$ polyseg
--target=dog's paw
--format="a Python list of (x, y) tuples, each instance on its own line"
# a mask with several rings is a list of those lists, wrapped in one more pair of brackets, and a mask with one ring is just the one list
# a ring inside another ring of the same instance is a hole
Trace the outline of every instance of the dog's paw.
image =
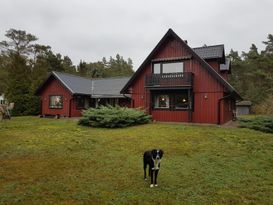
[(150, 188), (154, 187), (153, 183), (152, 185), (151, 183)]
[(159, 185), (157, 184), (153, 185), (156, 187)]

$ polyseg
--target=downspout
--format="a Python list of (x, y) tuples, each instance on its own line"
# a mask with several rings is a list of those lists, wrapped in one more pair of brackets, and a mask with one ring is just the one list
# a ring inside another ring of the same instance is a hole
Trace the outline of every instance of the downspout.
[(218, 120), (217, 124), (220, 125), (221, 121), (221, 101), (232, 96), (231, 94), (226, 96), (225, 96), (219, 99), (218, 102)]
[(133, 99), (131, 97), (125, 96), (127, 95), (123, 93), (122, 95), (126, 98), (129, 98), (130, 100), (130, 105), (132, 109), (133, 107)]

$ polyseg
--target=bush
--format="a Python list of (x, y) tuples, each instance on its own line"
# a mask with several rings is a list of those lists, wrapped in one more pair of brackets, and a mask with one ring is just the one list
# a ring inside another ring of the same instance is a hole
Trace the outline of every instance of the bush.
[(258, 117), (251, 119), (239, 119), (240, 123), (240, 127), (248, 128), (264, 132), (269, 133), (273, 133), (273, 116), (269, 117)]
[(79, 124), (88, 126), (97, 127), (104, 127), (111, 128), (126, 127), (134, 125), (143, 124), (147, 123), (151, 120), (150, 116), (145, 114), (142, 110), (123, 107), (118, 107), (120, 106), (115, 107), (109, 106), (102, 106), (98, 108), (91, 108), (83, 112), (83, 117), (79, 120)]

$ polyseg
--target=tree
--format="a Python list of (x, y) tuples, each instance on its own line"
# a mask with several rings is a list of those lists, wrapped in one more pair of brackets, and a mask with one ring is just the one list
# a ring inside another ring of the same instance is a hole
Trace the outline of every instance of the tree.
[(101, 61), (87, 63), (84, 61), (80, 61), (79, 65), (77, 66), (77, 70), (79, 74), (79, 75), (84, 76), (95, 78), (111, 77), (120, 76), (131, 76), (133, 73), (133, 63), (131, 59), (129, 57), (127, 61), (123, 60), (125, 59), (120, 55), (118, 53), (114, 59), (111, 55), (108, 61), (104, 56)]
[(263, 41), (263, 42), (266, 46), (265, 50), (264, 51), (265, 54), (272, 55), (273, 53), (273, 35), (272, 34), (268, 34), (267, 40), (268, 39), (267, 41)]
[(5, 93), (5, 91), (7, 87), (7, 85), (8, 73), (6, 68), (8, 63), (8, 60), (7, 56), (3, 55), (0, 55), (0, 94)]
[(5, 35), (9, 40), (10, 41), (4, 41), (0, 42), (0, 47), (2, 48), (2, 52), (9, 53), (9, 54), (14, 53), (21, 56), (28, 55), (33, 52), (33, 46), (32, 42), (36, 41), (37, 39), (37, 37), (31, 34), (21, 30), (9, 29)]
[(110, 57), (108, 64), (108, 66), (105, 71), (107, 73), (105, 73), (107, 77), (118, 76), (130, 76), (134, 73), (132, 65), (133, 65), (132, 61), (129, 57), (128, 61), (125, 61), (123, 58), (123, 57), (118, 54), (117, 53), (116, 58), (114, 58)]
[[(231, 83), (239, 92), (245, 100), (251, 100), (254, 106), (255, 107), (264, 106), (263, 102), (267, 99), (273, 99), (269, 96), (271, 96), (273, 92), (273, 59), (270, 53), (271, 47), (273, 44), (273, 40), (272, 35), (269, 34), (268, 41), (264, 42), (267, 46), (264, 51), (258, 52), (258, 49), (255, 44), (252, 44), (248, 52), (242, 52), (242, 59), (238, 54), (238, 52), (231, 50), (229, 57), (231, 58), (232, 68), (232, 74), (229, 80)], [(268, 106), (270, 101), (271, 100), (266, 100)], [(261, 109), (256, 109), (257, 112)]]
[(74, 74), (76, 71), (76, 69), (71, 60), (68, 56), (64, 56), (62, 62), (62, 66), (65, 72)]
[(87, 67), (87, 63), (81, 60), (78, 66), (77, 65), (77, 70), (81, 76), (87, 76), (87, 72), (88, 68)]
[(39, 97), (34, 94), (36, 90), (47, 76), (49, 72), (55, 70), (64, 71), (65, 69), (72, 70), (72, 66), (68, 63), (70, 59), (66, 58), (63, 60), (61, 54), (54, 54), (51, 50), (50, 46), (41, 45), (34, 42), (39, 38), (31, 34), (21, 30), (11, 29), (7, 31), (6, 36), (7, 40), (0, 42), (1, 55), (0, 62), (0, 70), (1, 78), (3, 78), (0, 83), (0, 90), (5, 93), (5, 95), (9, 101), (15, 103), (15, 107), (14, 114), (20, 115), (37, 114), (39, 110)]
[(13, 112), (14, 114), (19, 115), (24, 115), (31, 114), (30, 108), (32, 107), (33, 103), (32, 98), (33, 100), (33, 96), (30, 92), (31, 82), (30, 78), (31, 74), (30, 70), (31, 72), (30, 66), (27, 65), (26, 60), (26, 59), (17, 53), (11, 53), (9, 57), (10, 57), (10, 63), (8, 69), (8, 75), (7, 88), (5, 94), (5, 95), (9, 101), (10, 102), (14, 102), (15, 104), (15, 108)]

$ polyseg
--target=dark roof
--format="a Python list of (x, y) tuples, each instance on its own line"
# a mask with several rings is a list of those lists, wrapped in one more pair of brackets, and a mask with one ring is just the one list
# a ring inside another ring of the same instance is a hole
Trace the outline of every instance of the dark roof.
[(125, 93), (126, 91), (134, 80), (141, 72), (145, 67), (145, 65), (150, 62), (153, 56), (159, 48), (165, 41), (167, 38), (172, 37), (178, 40), (189, 52), (197, 61), (199, 61), (202, 66), (215, 78), (230, 92), (238, 99), (242, 99), (241, 97), (235, 89), (216, 71), (202, 58), (191, 48), (171, 29), (170, 28), (167, 32), (148, 56), (140, 66), (138, 69), (124, 87), (122, 88), (121, 93)]
[(220, 64), (220, 71), (230, 71), (231, 62), (230, 58), (226, 58), (225, 60), (225, 64)]
[(95, 98), (96, 97), (104, 97), (102, 96), (109, 97), (117, 97), (124, 96), (120, 94), (120, 92), (121, 90), (128, 81), (131, 78), (129, 77), (119, 77), (115, 78), (109, 78), (99, 79), (93, 80), (93, 86), (94, 88), (92, 96)]
[(252, 102), (250, 101), (239, 101), (241, 102), (237, 102), (236, 105), (237, 106), (251, 106), (252, 104)]
[(82, 77), (70, 74), (53, 71), (52, 74), (54, 76), (73, 94), (91, 94), (91, 88), (92, 80), (89, 78)]
[(220, 45), (204, 46), (203, 47), (193, 48), (193, 51), (202, 58), (205, 59), (212, 59), (223, 58), (225, 56), (224, 53), (224, 45), (222, 44)]
[(122, 89), (129, 79), (131, 77), (115, 77), (111, 78), (95, 79), (78, 76), (70, 74), (53, 71), (48, 78), (44, 83), (35, 93), (39, 93), (42, 89), (46, 83), (52, 76), (56, 78), (73, 94), (94, 95), (94, 97), (110, 97), (108, 98), (115, 97), (124, 97), (124, 96), (120, 94), (121, 88)]

